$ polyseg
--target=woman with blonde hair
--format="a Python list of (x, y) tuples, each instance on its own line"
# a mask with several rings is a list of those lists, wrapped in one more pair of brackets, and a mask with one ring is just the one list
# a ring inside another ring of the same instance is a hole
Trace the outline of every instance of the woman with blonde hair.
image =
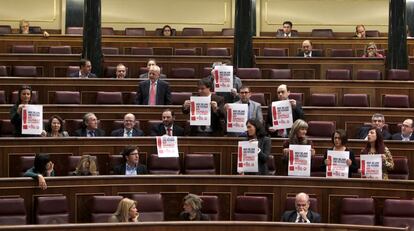
[(378, 52), (376, 44), (373, 42), (369, 42), (365, 49), (364, 55), (361, 57), (370, 57), (383, 58), (384, 56), (380, 53)]
[(286, 157), (287, 156), (289, 152), (289, 145), (310, 145), (312, 146), (311, 151), (312, 155), (315, 155), (315, 150), (314, 150), (312, 141), (308, 140), (306, 136), (307, 130), (309, 126), (308, 125), (304, 120), (298, 119), (293, 123), (293, 124), (288, 137), (289, 139), (284, 142), (283, 145), (283, 153)]
[(119, 203), (116, 212), (109, 218), (109, 222), (113, 223), (118, 222), (138, 222), (139, 214), (137, 210), (137, 202), (128, 198), (123, 198)]
[(209, 216), (206, 214), (201, 213), (202, 203), (202, 201), (200, 197), (194, 194), (187, 194), (183, 199), (183, 207), (184, 211), (180, 213), (179, 218), (180, 216), (180, 220), (189, 221), (206, 221), (210, 220)]
[(76, 167), (76, 170), (74, 171), (74, 175), (80, 176), (85, 175), (99, 175), (99, 173), (97, 170), (96, 157), (95, 157), (88, 155), (82, 155)]

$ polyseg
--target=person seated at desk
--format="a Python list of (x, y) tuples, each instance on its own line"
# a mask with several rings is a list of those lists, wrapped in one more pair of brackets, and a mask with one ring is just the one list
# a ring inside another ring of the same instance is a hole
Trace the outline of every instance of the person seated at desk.
[(305, 223), (321, 223), (321, 218), (320, 214), (310, 210), (310, 204), (309, 195), (303, 192), (296, 194), (295, 201), (295, 206), (296, 210), (285, 211), (282, 216), (281, 221), (284, 222)]
[(137, 202), (128, 198), (123, 198), (119, 203), (116, 212), (109, 218), (108, 222), (112, 223), (125, 222), (138, 222), (139, 214), (137, 210)]
[(99, 175), (99, 171), (98, 173), (97, 168), (96, 158), (93, 157), (89, 155), (82, 155), (81, 158), (78, 163), (74, 172), (73, 171), (73, 175), (78, 176), (90, 176), (90, 175), (94, 176)]
[(92, 137), (105, 136), (105, 131), (101, 129), (98, 128), (98, 120), (95, 114), (93, 113), (86, 113), (83, 118), (82, 127), (79, 129), (75, 131), (75, 136), (82, 137)]
[(142, 130), (135, 128), (136, 123), (136, 119), (135, 115), (131, 113), (128, 113), (124, 115), (123, 124), (123, 128), (120, 128), (115, 130), (111, 132), (111, 136), (120, 137), (133, 137), (144, 136), (144, 132)]
[(54, 167), (54, 166), (53, 162), (49, 160), (49, 155), (45, 154), (36, 154), (34, 161), (34, 167), (31, 168), (26, 171), (24, 175), (26, 177), (31, 177), (39, 182), (39, 187), (43, 190), (47, 189), (47, 185), (44, 177), (55, 176)]
[(379, 58), (383, 58), (384, 56), (380, 53), (378, 51), (376, 44), (373, 42), (371, 42), (366, 46), (365, 51), (362, 57), (365, 58), (370, 57), (368, 58), (374, 57)]
[(150, 67), (148, 73), (148, 79), (140, 82), (138, 86), (136, 100), (136, 104), (141, 105), (171, 105), (171, 92), (170, 87), (168, 82), (159, 79), (160, 77), (160, 67), (156, 65)]
[(284, 21), (282, 25), (284, 25), (283, 26), (282, 30), (278, 30), (276, 36), (276, 37), (281, 38), (287, 38), (294, 37), (298, 37), (298, 33), (296, 31), (292, 31), (292, 29), (293, 25), (291, 21)]
[(96, 78), (97, 76), (95, 74), (91, 72), (92, 68), (92, 66), (90, 60), (86, 59), (81, 59), (79, 65), (80, 69), (79, 72), (71, 73), (69, 77), (82, 78)]
[(123, 158), (123, 163), (114, 167), (114, 174), (117, 175), (143, 175), (148, 173), (147, 168), (145, 165), (139, 163), (139, 150), (137, 146), (129, 145), (124, 148), (121, 154)]
[(323, 55), (319, 52), (315, 51), (313, 51), (313, 46), (311, 41), (309, 40), (304, 40), (302, 44), (302, 45), (301, 49), (297, 55), (299, 57), (303, 57), (307, 58), (314, 57), (320, 57)]
[(413, 119), (407, 118), (409, 119), (404, 120), (401, 127), (401, 132), (393, 134), (392, 136), (392, 140), (413, 141), (411, 140), (414, 140), (414, 136), (413, 131), (414, 131), (413, 124)]
[[(147, 66), (146, 66), (148, 70), (149, 72), (149, 70), (152, 66), (156, 66), (157, 64), (155, 59), (149, 59), (147, 63)], [(144, 74), (139, 75), (139, 78), (148, 79), (149, 75), (148, 76), (148, 72), (146, 73), (142, 73)], [(166, 78), (168, 77), (164, 74), (160, 73), (160, 77), (158, 78)], [(161, 69), (160, 70), (161, 72)]]
[(202, 199), (198, 196), (194, 194), (187, 194), (183, 199), (183, 207), (184, 211), (180, 213), (179, 218), (184, 221), (209, 221), (210, 219), (208, 215), (201, 212), (202, 204)]
[(385, 124), (385, 116), (379, 113), (375, 113), (372, 117), (371, 124), (362, 126), (359, 130), (357, 136), (358, 139), (362, 139), (367, 140), (369, 131), (371, 127), (374, 127), (379, 128), (382, 134), (382, 137), (386, 140), (388, 140), (392, 138), (391, 134), (389, 133), (387, 129), (384, 128)]
[(171, 26), (167, 25), (165, 25), (162, 29), (161, 35), (166, 37), (173, 36), (172, 31), (173, 33)]
[(312, 141), (308, 140), (306, 136), (307, 130), (309, 126), (308, 125), (304, 120), (300, 119), (297, 119), (293, 124), (289, 134), (289, 139), (284, 141), (283, 144), (283, 151), (284, 157), (288, 157), (289, 151), (289, 145), (310, 145), (312, 146), (311, 151), (311, 155), (314, 156), (315, 154), (315, 148), (314, 150)]
[(16, 102), (13, 106), (10, 111), (11, 122), (14, 127), (14, 136), (19, 137), (29, 137), (38, 136), (36, 135), (32, 135), (22, 134), (22, 111), (25, 106), (26, 105), (31, 104), (32, 98), (32, 90), (30, 86), (24, 85), (19, 89), (18, 93), (18, 97)]
[(355, 29), (355, 33), (354, 37), (357, 38), (361, 38), (363, 39), (367, 37), (366, 34), (365, 26), (361, 24), (359, 25), (357, 25)]
[[(41, 31), (37, 32), (37, 33), (30, 28), (29, 21), (22, 19), (19, 23), (19, 33), (22, 34), (41, 34)], [(43, 36), (45, 37), (49, 37), (50, 35), (47, 31), (43, 31)]]
[(263, 125), (259, 120), (255, 119), (249, 119), (246, 124), (247, 126), (247, 139), (250, 141), (258, 141), (258, 147), (260, 151), (259, 150), (258, 157), (258, 172), (256, 173), (244, 173), (247, 175), (267, 175), (269, 174), (268, 167), (268, 159), (271, 151), (272, 143), (271, 145), (271, 140), (267, 135), (265, 129)]
[(124, 65), (121, 63), (119, 63), (116, 67), (115, 78), (118, 79), (124, 79), (126, 76), (126, 71), (127, 73), (126, 69), (125, 65)]
[(42, 132), (41, 136), (46, 137), (67, 137), (69, 136), (68, 132), (63, 130), (63, 119), (57, 115), (54, 115), (50, 117), (47, 124), (46, 123), (45, 130)]
[(161, 123), (157, 125), (153, 125), (151, 128), (150, 135), (153, 136), (161, 136), (165, 135), (172, 136), (184, 136), (185, 132), (183, 128), (175, 123), (175, 112), (170, 109), (165, 109), (162, 114), (162, 123)]

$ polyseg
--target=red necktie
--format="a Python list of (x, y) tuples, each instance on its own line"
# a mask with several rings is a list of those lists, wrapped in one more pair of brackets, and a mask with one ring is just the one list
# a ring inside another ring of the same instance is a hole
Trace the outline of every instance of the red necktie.
[(148, 105), (156, 105), (156, 95), (155, 82), (151, 82), (151, 86), (150, 91), (149, 101)]
[(172, 129), (171, 128), (167, 128), (167, 134), (168, 136), (172, 136)]

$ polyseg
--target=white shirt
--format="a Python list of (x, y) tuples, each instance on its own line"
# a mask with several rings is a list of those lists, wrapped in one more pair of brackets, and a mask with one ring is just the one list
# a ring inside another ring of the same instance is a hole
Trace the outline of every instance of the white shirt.
[(131, 137), (133, 136), (133, 130), (131, 130), (129, 131), (131, 135), (129, 136), (128, 135), (128, 129), (127, 131), (124, 127), (124, 132), (123, 137)]
[[(296, 218), (295, 223), (299, 223), (299, 221), (300, 217), (301, 217), (299, 213), (297, 213), (297, 217)], [(300, 223), (311, 223), (307, 217), (306, 219), (303, 220), (305, 221)]]

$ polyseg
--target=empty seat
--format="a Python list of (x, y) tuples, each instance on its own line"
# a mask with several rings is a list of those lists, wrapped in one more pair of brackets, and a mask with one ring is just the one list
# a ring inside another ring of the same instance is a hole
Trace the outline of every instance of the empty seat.
[(99, 91), (101, 92), (97, 92), (96, 104), (123, 104), (122, 92), (105, 92)]
[(291, 92), (289, 95), (289, 99), (293, 99), (299, 102), (303, 105), (304, 103), (304, 94), (302, 93), (297, 93)]
[(134, 55), (153, 55), (153, 48), (145, 47), (132, 47), (131, 50), (131, 54)]
[(367, 94), (344, 94), (343, 97), (343, 106), (346, 107), (369, 107), (369, 103), (368, 96)]
[(328, 138), (332, 136), (332, 134), (336, 129), (336, 125), (334, 121), (308, 121), (308, 126), (307, 135), (311, 137), (326, 137)]
[(336, 106), (336, 95), (334, 94), (319, 94), (315, 93), (311, 95), (311, 99), (310, 99), (312, 107), (313, 106)]
[(164, 211), (162, 195), (160, 194), (133, 194), (131, 198), (133, 200), (137, 201), (137, 211), (138, 209), (140, 215), (139, 217), (139, 221), (143, 222), (158, 221), (164, 221)]
[(80, 69), (80, 67), (78, 66), (68, 66), (66, 72), (66, 76), (68, 77), (72, 75), (74, 73), (78, 73)]
[[(31, 101), (34, 105), (35, 104), (39, 103), (38, 96), (38, 92), (36, 91), (32, 91), (32, 96)], [(9, 103), (15, 104), (17, 102), (18, 96), (18, 91), (13, 91), (11, 97), (10, 101), (12, 101)]]
[(395, 157), (394, 155), (393, 159), (394, 163), (394, 168), (388, 172), (388, 175), (389, 179), (399, 179), (408, 180), (409, 178), (409, 170), (408, 161), (407, 157)]
[(383, 106), (386, 107), (405, 108), (409, 108), (409, 96), (407, 95), (403, 95), (385, 94), (387, 95), (383, 95)]
[(334, 37), (334, 34), (332, 29), (312, 29), (311, 36), (312, 37), (327, 37), (331, 38)]
[(68, 132), (70, 136), (75, 136), (75, 131), (80, 128), (81, 128), (82, 123), (83, 123), (82, 119), (66, 119), (65, 122), (66, 127), (66, 131)]
[(66, 32), (66, 34), (75, 35), (82, 35), (83, 33), (83, 27), (67, 27)]
[(286, 49), (284, 48), (263, 48), (263, 56), (286, 56)]
[(233, 28), (223, 28), (221, 34), (223, 36), (234, 36), (234, 32), (235, 33)]
[(348, 69), (327, 69), (326, 72), (326, 79), (331, 80), (351, 80), (351, 71)]
[(14, 136), (14, 127), (9, 119), (3, 119), (5, 120), (0, 120), (0, 136), (3, 137), (10, 137)]
[(13, 66), (12, 72), (13, 76), (20, 77), (36, 77), (37, 75), (37, 71), (36, 66)]
[(366, 37), (380, 37), (380, 32), (377, 30), (367, 30), (365, 31)]
[(5, 91), (1, 90), (0, 91), (0, 104), (5, 104), (6, 102), (6, 100)]
[(203, 71), (202, 77), (209, 77), (207, 76), (211, 75), (212, 68), (210, 67), (205, 67), (204, 66)]
[(11, 34), (12, 32), (11, 26), (9, 25), (0, 25), (0, 34)]
[(101, 223), (108, 222), (108, 220), (117, 209), (119, 202), (124, 198), (121, 196), (94, 196), (92, 197), (91, 206), (91, 222), (96, 223)]
[(125, 35), (130, 36), (144, 36), (146, 35), (146, 31), (145, 28), (125, 28)]
[(0, 76), (8, 76), (7, 67), (3, 65), (0, 65)]
[(192, 93), (190, 92), (171, 92), (171, 97), (172, 105), (183, 105), (185, 100), (189, 100), (192, 95)]
[(174, 54), (177, 55), (196, 55), (196, 48), (178, 48), (174, 50)]
[(352, 49), (331, 49), (331, 57), (352, 57), (354, 56), (353, 51)]
[(341, 204), (341, 210), (340, 223), (343, 224), (368, 225), (375, 225), (375, 209), (374, 200), (371, 198), (343, 198)]
[(14, 53), (34, 53), (35, 51), (34, 45), (12, 45), (12, 49), (11, 52)]
[(267, 197), (259, 196), (237, 196), (235, 205), (235, 209), (234, 213), (233, 220), (240, 221), (268, 221), (269, 214), (268, 213), (268, 208), (269, 204)]
[[(114, 167), (123, 163), (124, 159), (122, 155), (109, 155), (109, 174), (114, 174)], [(120, 128), (119, 126), (118, 128)]]
[(104, 35), (114, 35), (114, 29), (111, 27), (102, 27), (101, 30), (101, 34)]
[(264, 93), (260, 93), (261, 92), (257, 93), (251, 93), (251, 95), (250, 99), (261, 104), (262, 106), (266, 106), (267, 105)]
[(202, 36), (204, 35), (204, 31), (203, 28), (183, 28), (182, 33), (181, 35), (184, 36)]
[(229, 56), (229, 53), (228, 48), (207, 48), (206, 55), (209, 56)]
[(23, 225), (27, 224), (27, 218), (25, 206), (24, 201), (24, 199), (19, 197), (15, 197), (17, 198), (1, 198), (0, 201), (0, 225)]
[(271, 69), (269, 78), (272, 79), (292, 79), (292, 74), (291, 69)]
[(107, 55), (118, 55), (119, 53), (119, 48), (115, 47), (102, 47), (102, 54)]
[(49, 53), (52, 54), (72, 54), (72, 51), (71, 46), (51, 46), (49, 49)]
[(382, 76), (382, 74), (380, 70), (375, 70), (363, 69), (359, 69), (357, 72), (356, 79), (359, 80), (381, 80)]
[(37, 198), (36, 220), (36, 224), (58, 224), (69, 223), (69, 215), (68, 204), (66, 196), (42, 196)]
[(202, 207), (201, 212), (209, 216), (210, 220), (216, 221), (219, 220), (220, 213), (219, 210), (219, 200), (217, 196), (209, 195), (203, 195), (199, 196), (202, 201)]
[(54, 103), (57, 104), (80, 104), (81, 102), (81, 95), (79, 91), (56, 91), (55, 94), (54, 99)]
[(195, 78), (195, 69), (193, 68), (185, 68), (179, 67), (177, 68), (172, 68), (171, 71), (171, 77), (176, 78)]
[(178, 175), (180, 172), (180, 165), (179, 158), (177, 157), (160, 158), (157, 154), (152, 154), (149, 159), (149, 165), (148, 163), (149, 169), (149, 173), (152, 174), (171, 174)]
[(212, 175), (216, 174), (216, 172), (213, 154), (186, 154), (184, 159), (185, 161), (185, 168), (184, 170), (185, 174), (199, 174)]
[(241, 79), (261, 79), (261, 70), (258, 68), (237, 68), (237, 70), (236, 75)]
[(414, 200), (407, 200), (389, 199), (384, 200), (383, 219), (383, 226), (400, 227), (404, 227), (408, 226), (412, 229), (414, 226)]
[(325, 159), (324, 156), (320, 155), (315, 155), (311, 157), (311, 176), (314, 177), (325, 177), (326, 175), (326, 171), (322, 170), (321, 167), (323, 164)]
[(35, 34), (42, 34), (42, 30), (40, 26), (30, 26), (29, 30), (30, 28), (30, 33)]
[(405, 69), (391, 69), (388, 71), (387, 80), (411, 80), (410, 71)]

